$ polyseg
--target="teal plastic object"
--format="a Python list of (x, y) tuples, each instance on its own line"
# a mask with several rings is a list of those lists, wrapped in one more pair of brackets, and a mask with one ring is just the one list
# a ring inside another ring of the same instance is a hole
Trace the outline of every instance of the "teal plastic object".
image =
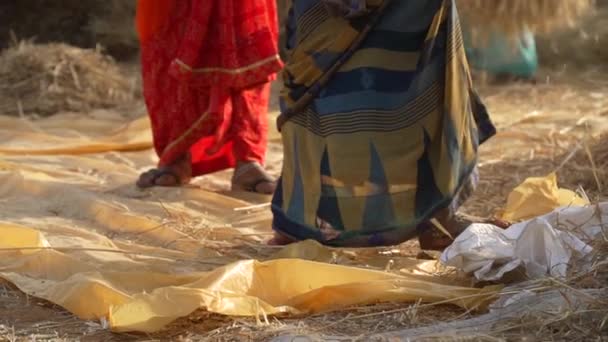
[(463, 32), (466, 52), (469, 63), (473, 69), (484, 71), (495, 75), (502, 74), (508, 74), (519, 77), (530, 78), (536, 74), (539, 66), (535, 38), (532, 32), (528, 31), (524, 32), (519, 40), (515, 44), (498, 32), (491, 35), (489, 42), (480, 46), (473, 47), (472, 43), (471, 32), (465, 28)]

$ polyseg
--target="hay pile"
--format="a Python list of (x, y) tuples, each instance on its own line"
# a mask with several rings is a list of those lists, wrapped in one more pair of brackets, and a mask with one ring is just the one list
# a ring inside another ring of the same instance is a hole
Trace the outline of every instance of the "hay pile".
[(499, 31), (514, 39), (519, 37), (524, 30), (528, 29), (535, 33), (546, 34), (562, 28), (574, 25), (579, 18), (593, 8), (594, 0), (466, 0), (458, 0), (459, 9), (464, 19), (473, 28), (474, 34), (478, 39), (483, 40), (493, 31)]
[(64, 111), (82, 112), (95, 108), (110, 108), (134, 99), (134, 81), (124, 75), (112, 59), (95, 50), (82, 49), (62, 44), (37, 45), (24, 42), (4, 51), (0, 56), (0, 113), (11, 115), (32, 115), (47, 116)]

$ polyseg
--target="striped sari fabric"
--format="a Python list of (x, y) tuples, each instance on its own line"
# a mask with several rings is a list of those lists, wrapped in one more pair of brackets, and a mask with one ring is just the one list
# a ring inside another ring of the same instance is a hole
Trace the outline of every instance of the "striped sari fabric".
[(283, 75), (284, 88), (281, 95), (282, 121), (281, 129), (284, 146), (284, 164), (281, 178), (272, 203), (274, 230), (295, 240), (313, 239), (327, 245), (357, 247), (397, 244), (415, 236), (419, 226), (443, 210), (455, 210), (474, 188), (478, 145), (495, 133), (483, 105), (473, 91), (456, 7), (453, 0), (366, 0), (365, 13), (357, 15), (341, 15), (324, 1), (294, 0), (287, 25), (289, 56)]

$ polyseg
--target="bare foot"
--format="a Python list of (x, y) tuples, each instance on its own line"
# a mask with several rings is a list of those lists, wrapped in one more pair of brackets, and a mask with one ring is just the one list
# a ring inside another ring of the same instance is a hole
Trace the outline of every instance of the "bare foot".
[(153, 169), (141, 174), (136, 184), (141, 188), (147, 188), (156, 186), (167, 187), (174, 187), (188, 184), (192, 175), (191, 163), (190, 156), (188, 155), (177, 160), (172, 164), (161, 168)]
[(295, 242), (294, 240), (282, 234), (275, 232), (274, 236), (271, 240), (267, 242), (268, 245), (275, 246), (283, 246), (288, 245)]
[(264, 169), (259, 163), (253, 162), (239, 162), (234, 172), (232, 180), (232, 190), (254, 192), (262, 194), (272, 194), (276, 188), (276, 182)]
[(437, 218), (441, 225), (453, 236), (451, 238), (440, 231), (431, 222), (427, 222), (422, 225), (424, 230), (419, 234), (418, 238), (421, 250), (438, 251), (442, 251), (452, 244), (452, 238), (455, 238), (459, 235), (471, 225), (475, 223), (483, 223), (492, 224), (503, 229), (508, 228), (511, 224), (503, 220), (495, 218), (482, 218), (459, 213), (456, 214)]

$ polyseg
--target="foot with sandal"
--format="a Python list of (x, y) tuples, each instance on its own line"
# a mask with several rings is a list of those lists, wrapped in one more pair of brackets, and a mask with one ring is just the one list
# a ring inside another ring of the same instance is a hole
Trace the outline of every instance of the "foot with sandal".
[[(365, 1), (333, 0), (293, 0), (287, 27), (290, 52), (285, 71), (281, 102), (284, 107), (278, 121), (284, 143), (284, 165), (272, 203), (274, 238), (269, 243), (277, 246), (311, 239), (330, 246), (352, 248), (394, 246), (417, 237), (423, 250), (443, 250), (472, 223), (491, 223), (504, 228), (510, 224), (499, 220), (473, 217), (459, 213), (459, 209), (470, 196), (479, 180), (477, 169), (478, 147), (495, 134), (496, 130), (472, 83), (457, 8), (457, 1), (427, 0), (422, 7), (417, 0), (383, 1), (375, 5)], [(416, 63), (399, 63), (406, 60), (393, 58), (405, 51), (419, 57)], [(319, 3), (329, 6), (323, 19), (316, 15)], [(432, 224), (431, 217), (436, 219), (448, 234)], [(314, 21), (315, 27), (305, 26)]]
[[(451, 245), (454, 239), (466, 230), (471, 224), (480, 223), (491, 224), (503, 229), (508, 228), (512, 223), (493, 217), (489, 218), (483, 218), (460, 213), (439, 219), (436, 221), (447, 231), (448, 235), (429, 221), (418, 226), (418, 239), (421, 251), (437, 251), (441, 252)], [(272, 246), (282, 246), (291, 244), (297, 242), (298, 240), (278, 232), (275, 232), (274, 237), (267, 243)]]
[(185, 0), (180, 1), (138, 1), (136, 21), (140, 46), (144, 96), (151, 124), (155, 149), (160, 159), (159, 166), (140, 175), (137, 184), (140, 188), (181, 186), (189, 183), (192, 178), (228, 169), (235, 169), (232, 179), (232, 189), (270, 194), (274, 191), (275, 183), (262, 166), (265, 159), (268, 128), (268, 109), (271, 83), (283, 66), (278, 49), (278, 28), (275, 0), (213, 0), (203, 1)]
[[(177, 187), (189, 184), (192, 178), (192, 171), (191, 158), (189, 156), (181, 158), (169, 166), (152, 169), (141, 174), (136, 184), (140, 188), (148, 188), (157, 186), (162, 187)], [(273, 193), (276, 187), (276, 182), (258, 162), (238, 162), (233, 174), (231, 183), (232, 190), (239, 191), (244, 191), (270, 195)]]

